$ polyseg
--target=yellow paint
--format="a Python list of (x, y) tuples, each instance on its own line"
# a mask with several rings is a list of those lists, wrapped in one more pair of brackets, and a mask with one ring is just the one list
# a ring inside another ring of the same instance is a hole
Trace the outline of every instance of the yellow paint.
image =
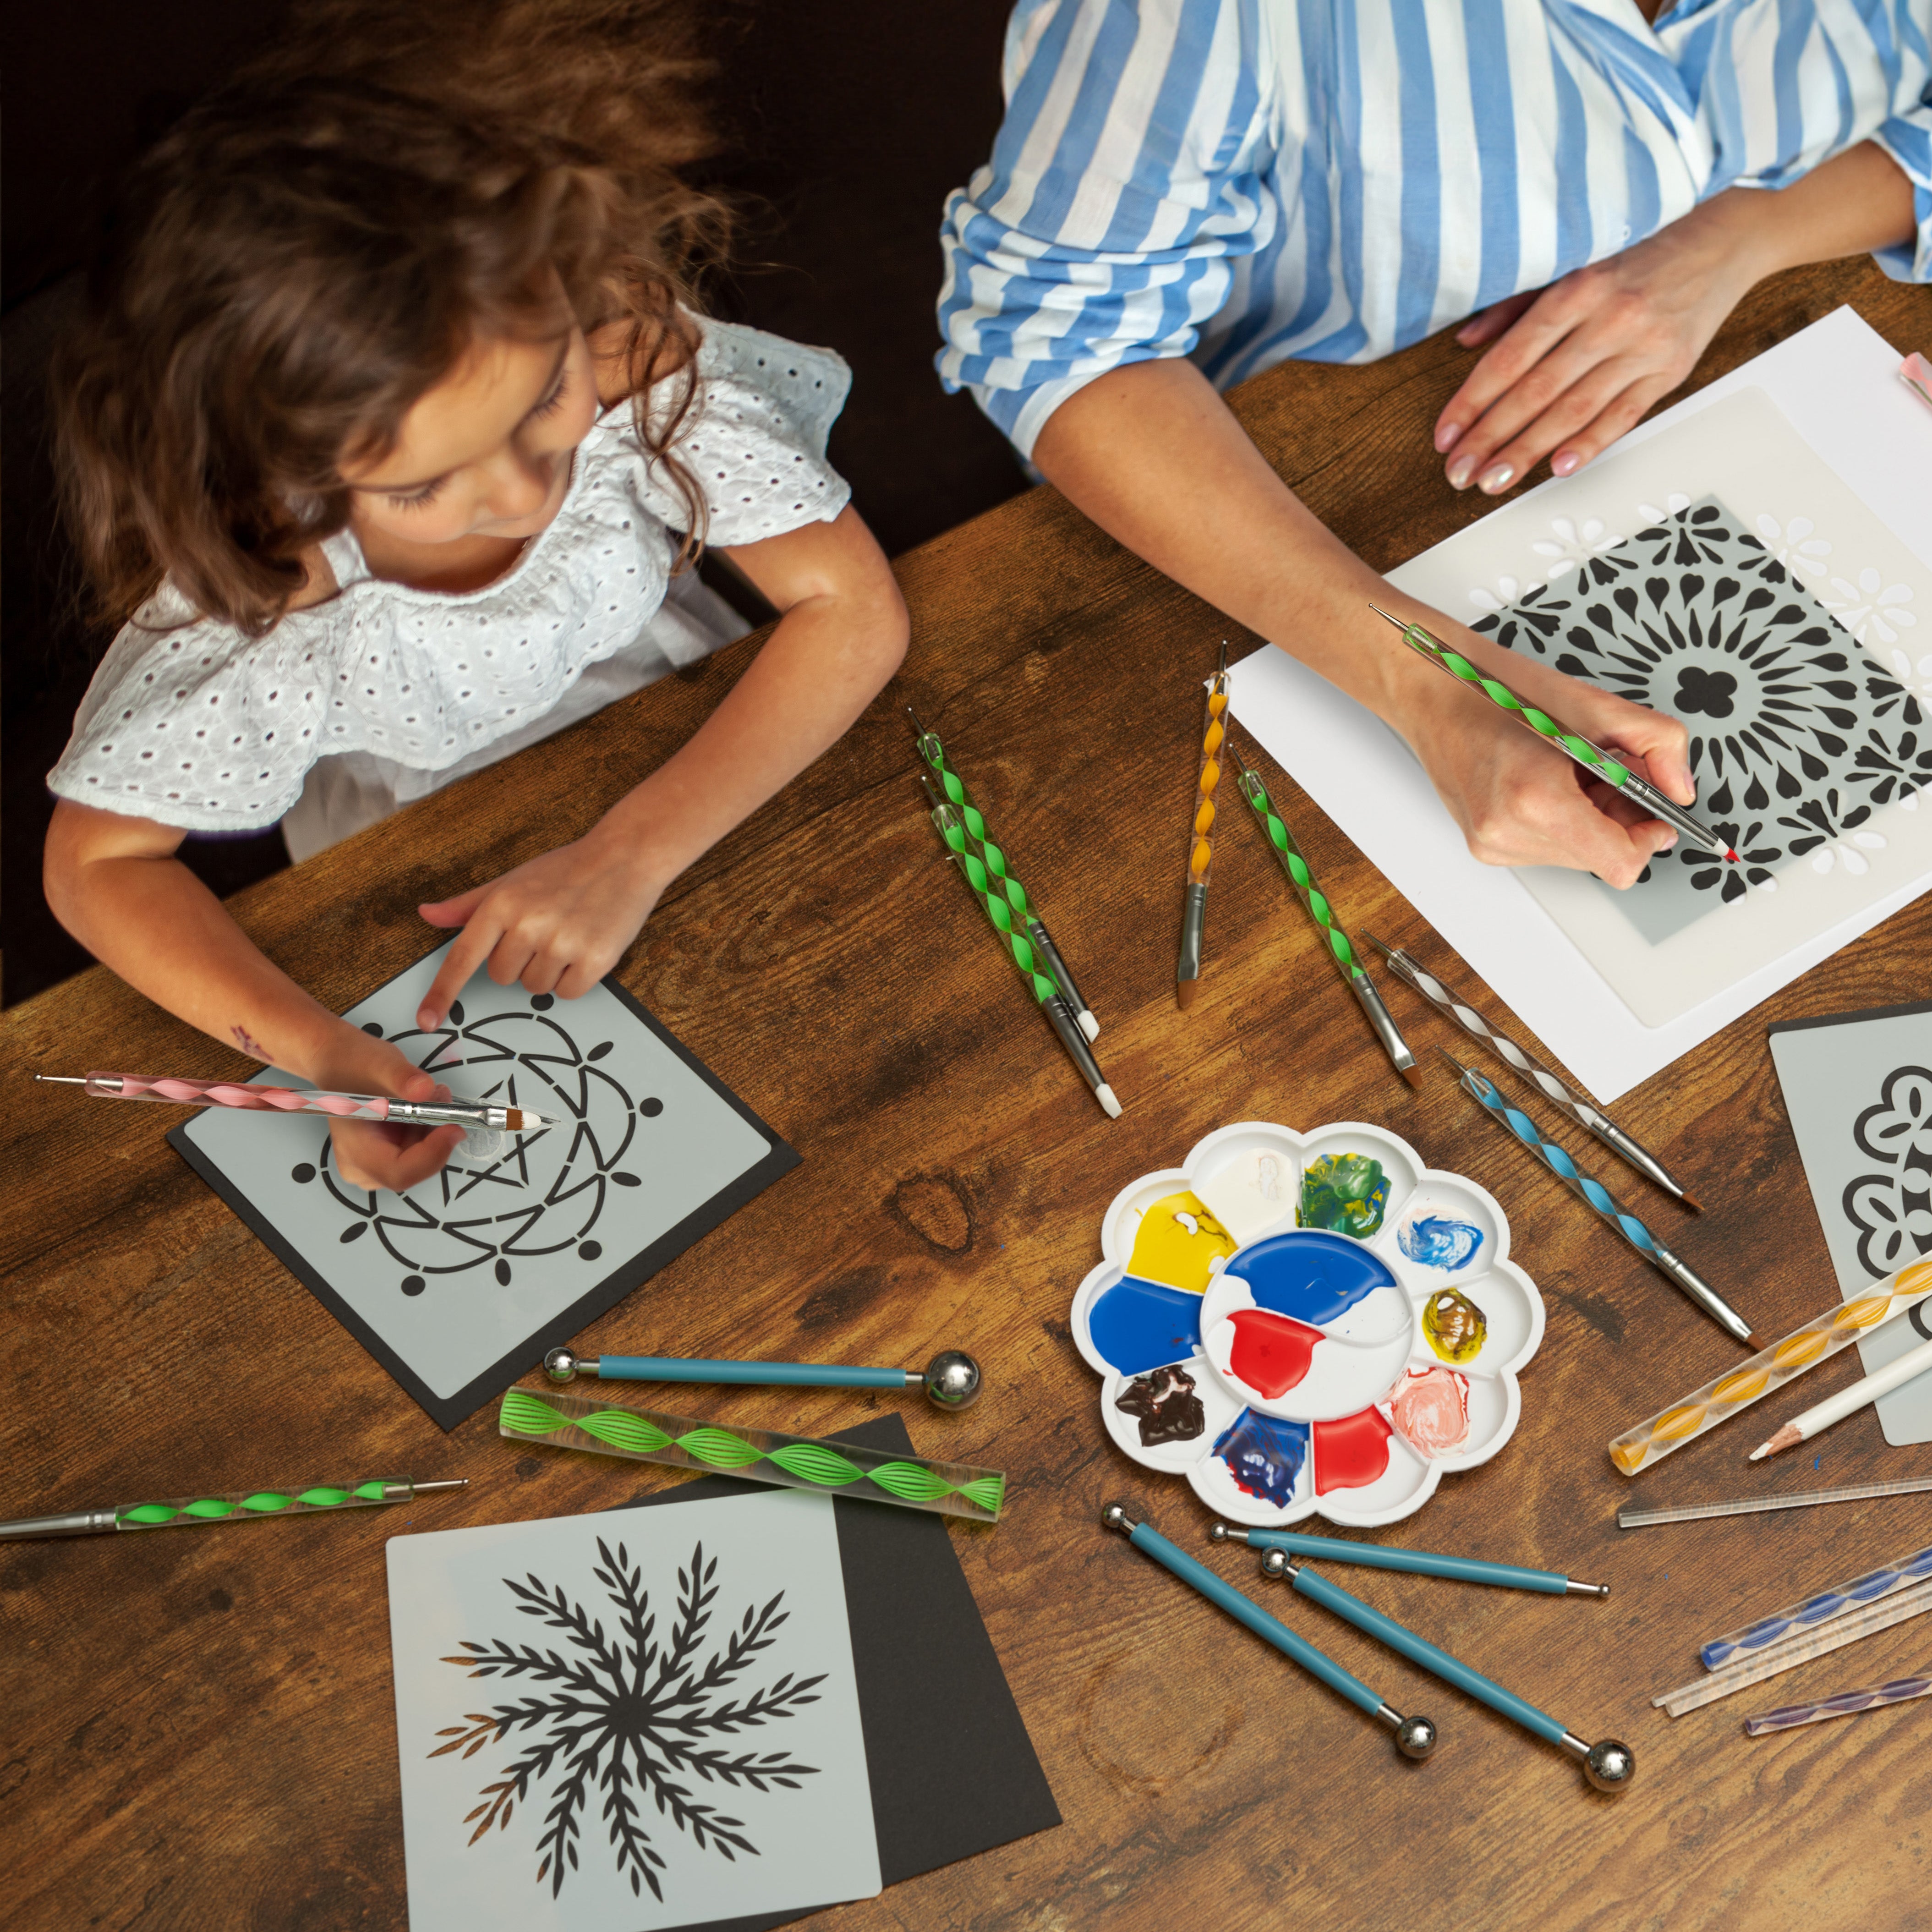
[(1238, 1244), (1192, 1191), (1182, 1191), (1156, 1200), (1144, 1214), (1136, 1232), (1127, 1271), (1133, 1276), (1184, 1291), (1204, 1294), (1213, 1276), (1212, 1263), (1217, 1256), (1224, 1262), (1236, 1252)]

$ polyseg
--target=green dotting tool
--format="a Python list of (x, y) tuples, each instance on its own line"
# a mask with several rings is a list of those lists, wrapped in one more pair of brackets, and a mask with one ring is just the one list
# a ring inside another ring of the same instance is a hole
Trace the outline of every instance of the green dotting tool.
[(1231, 742), (1228, 748), (1240, 769), (1238, 789), (1248, 805), (1288, 880), (1322, 934), (1328, 956), (1357, 1000), (1395, 1069), (1412, 1084), (1418, 1084), (1417, 1061), (1324, 896), (1298, 844), (1274, 804), (1261, 778)]
[(726, 1425), (547, 1390), (540, 1395), (513, 1388), (504, 1395), (499, 1422), (502, 1436), (641, 1461), (733, 1474), (752, 1480), (796, 1489), (831, 1492), (987, 1522), (997, 1522), (1004, 1500), (1005, 1476), (1000, 1472), (894, 1455), (736, 1425)]
[(1735, 863), (1740, 862), (1738, 854), (1724, 838), (1627, 767), (1610, 753), (1536, 707), (1419, 624), (1406, 622), (1372, 604), (1370, 608), (1402, 632), (1402, 641), (1419, 656), (1469, 687), (1651, 815), (1669, 824), (1702, 849)]
[(1040, 1006), (1108, 1118), (1118, 1118), (1122, 1111), (1120, 1103), (1102, 1072), (1088, 1037), (1077, 1024), (1070, 1005), (1043, 965), (1028, 935), (1017, 928), (1008, 898), (998, 890), (967, 838), (958, 808), (940, 801), (928, 814), (961, 873), (1000, 936), (1002, 947), (1028, 984)]
[[(1028, 934), (1064, 995), (1082, 1032), (1090, 1041), (1097, 1036), (1099, 1025), (1024, 886), (1010, 871), (1005, 854), (991, 841), (984, 819), (959, 777), (948, 763), (940, 740), (926, 727), (908, 705), (920, 753), (943, 789), (945, 800), (957, 811), (966, 840)], [(928, 792), (936, 808), (942, 801), (927, 782)]]
[(0, 1540), (51, 1538), (254, 1520), (404, 1502), (423, 1495), (467, 1486), (468, 1478), (418, 1482), (404, 1479), (367, 1480), (349, 1487), (316, 1485), (297, 1490), (264, 1490), (203, 1496), (0, 1522)]

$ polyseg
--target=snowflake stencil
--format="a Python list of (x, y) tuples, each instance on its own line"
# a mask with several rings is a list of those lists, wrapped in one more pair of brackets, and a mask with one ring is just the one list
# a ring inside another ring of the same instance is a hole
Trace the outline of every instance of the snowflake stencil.
[(716, 1558), (706, 1562), (700, 1540), (678, 1576), (677, 1621), (661, 1643), (640, 1568), (600, 1538), (596, 1576), (618, 1615), (612, 1636), (558, 1584), (502, 1579), (520, 1612), (562, 1634), (562, 1650), (510, 1642), (460, 1640), (463, 1654), (443, 1658), (475, 1678), (519, 1678), (543, 1689), (436, 1732), (450, 1741), (426, 1754), (432, 1759), (460, 1751), (465, 1760), (516, 1733), (534, 1734), (465, 1817), (473, 1846), (493, 1827), (506, 1831), (518, 1804), (529, 1804), (532, 1786), (555, 1778), (538, 1841), (538, 1884), (548, 1879), (554, 1899), (579, 1863), (580, 1823), (598, 1790), (617, 1872), (637, 1896), (644, 1884), (662, 1903), (665, 1862), (643, 1821), (647, 1802), (694, 1844), (735, 1863), (737, 1854), (758, 1855), (741, 1820), (693, 1797), (690, 1779), (758, 1792), (796, 1789), (819, 1770), (780, 1752), (737, 1751), (720, 1740), (789, 1718), (814, 1702), (825, 1676), (781, 1676), (769, 1688), (736, 1697), (723, 1695), (772, 1644), (788, 1618), (781, 1590), (760, 1608), (750, 1607), (702, 1658), (718, 1587)]

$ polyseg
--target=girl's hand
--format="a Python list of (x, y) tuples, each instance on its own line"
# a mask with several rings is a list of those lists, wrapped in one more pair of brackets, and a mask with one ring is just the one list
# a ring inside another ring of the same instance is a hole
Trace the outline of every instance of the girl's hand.
[(532, 993), (555, 992), (568, 1000), (580, 997), (614, 968), (656, 904), (666, 881), (632, 848), (626, 852), (608, 818), (578, 842), (557, 848), (464, 894), (419, 907), (420, 915), (434, 926), (464, 928), (418, 1010), (418, 1024), (426, 1029), (441, 1026), (461, 988), (486, 961), (491, 979), (501, 986), (519, 980)]
[[(1466, 347), (1493, 343), (1438, 418), (1433, 446), (1447, 456), (1447, 479), (1458, 490), (1472, 484), (1493, 496), (1512, 486), (1552, 451), (1552, 473), (1568, 476), (1635, 425), (1653, 404), (1685, 380), (1726, 315), (1765, 269), (1746, 226), (1719, 199), (1618, 255), (1575, 272), (1543, 291), (1518, 295), (1474, 316), (1456, 334)], [(1757, 193), (1760, 206), (1775, 198)]]
[[(1389, 710), (1480, 861), (1496, 866), (1550, 865), (1587, 870), (1619, 890), (1631, 886), (1652, 858), (1674, 845), (1678, 835), (1474, 693), (1454, 692), (1440, 674), (1417, 661)], [(1455, 648), (1533, 704), (1609, 751), (1677, 802), (1691, 806), (1696, 796), (1687, 758), (1688, 733), (1678, 722), (1574, 680), (1432, 616), (1424, 620)]]
[[(466, 1130), (458, 1125), (429, 1130), (369, 1121), (334, 1120), (330, 1127), (336, 1171), (352, 1186), (401, 1192), (439, 1171), (462, 1144)], [(397, 1047), (344, 1024), (340, 1039), (332, 1039), (326, 1058), (310, 1074), (318, 1086), (340, 1091), (386, 1095), (416, 1102), (449, 1099), (449, 1090), (410, 1060)]]

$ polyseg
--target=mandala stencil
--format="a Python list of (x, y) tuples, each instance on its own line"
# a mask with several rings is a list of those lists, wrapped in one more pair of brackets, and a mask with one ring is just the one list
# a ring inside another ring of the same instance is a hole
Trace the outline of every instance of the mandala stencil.
[[(1752, 892), (1803, 890), (1803, 877), (1840, 869), (1856, 877), (1885, 864), (1889, 840), (1874, 824), (1874, 808), (1896, 797), (1910, 809), (1932, 777), (1932, 742), (1918, 696), (1861, 649), (1858, 632), (1876, 627), (1880, 612), (1910, 618), (1910, 586), (1872, 589), (1865, 603), (1828, 608), (1828, 579), (1822, 554), (1816, 572), (1792, 567), (1807, 542), (1828, 555), (1829, 545), (1774, 525), (1769, 542), (1714, 495), (1681, 504), (1622, 541), (1569, 556), (1562, 574), (1478, 617), (1472, 627), (1499, 643), (1684, 723), (1699, 794), (1698, 814), (1742, 854), (1742, 866), (1682, 841), (1618, 900), (1629, 919), (1654, 944)], [(1471, 596), (1480, 607), (1495, 602), (1486, 591)]]

